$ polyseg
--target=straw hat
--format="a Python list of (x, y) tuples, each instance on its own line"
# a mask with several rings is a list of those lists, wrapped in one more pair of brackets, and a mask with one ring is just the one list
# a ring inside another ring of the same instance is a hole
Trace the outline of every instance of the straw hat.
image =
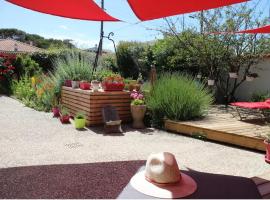
[(192, 178), (185, 174), (180, 172), (177, 162), (173, 154), (166, 152), (155, 154), (150, 155), (147, 160), (146, 167), (144, 171), (139, 172), (133, 176), (130, 182), (131, 186), (140, 192), (150, 196), (161, 198), (179, 198), (188, 196), (195, 192), (197, 188), (197, 184)]

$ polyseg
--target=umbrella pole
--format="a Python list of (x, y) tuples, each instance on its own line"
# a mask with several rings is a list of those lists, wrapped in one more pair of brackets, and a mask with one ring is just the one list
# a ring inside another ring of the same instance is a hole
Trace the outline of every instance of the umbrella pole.
[[(99, 56), (102, 55), (103, 47), (104, 30), (104, 21), (101, 21), (100, 34), (100, 39), (98, 47), (96, 54), (96, 55), (93, 68), (93, 73), (95, 72), (98, 65)], [(104, 0), (101, 0), (101, 7), (103, 11), (104, 9)]]

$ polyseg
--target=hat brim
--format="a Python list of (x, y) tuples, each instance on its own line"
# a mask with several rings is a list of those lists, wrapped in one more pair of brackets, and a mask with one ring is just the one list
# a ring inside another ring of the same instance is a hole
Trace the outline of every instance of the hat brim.
[(180, 198), (188, 196), (192, 194), (196, 191), (197, 187), (197, 183), (189, 176), (183, 173), (181, 173), (182, 178), (180, 182), (175, 184), (169, 185), (171, 184), (155, 184), (150, 182), (146, 180), (145, 175), (145, 171), (141, 171), (141, 172), (136, 173), (131, 179), (130, 183), (133, 188), (142, 193), (153, 197), (162, 198)]

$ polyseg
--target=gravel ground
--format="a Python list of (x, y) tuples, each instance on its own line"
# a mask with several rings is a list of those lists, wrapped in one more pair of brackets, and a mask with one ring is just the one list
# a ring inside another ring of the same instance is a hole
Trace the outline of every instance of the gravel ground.
[(22, 166), (62, 164), (91, 163), (113, 161), (140, 160), (145, 160), (150, 153), (165, 151), (171, 152), (175, 154), (179, 164), (182, 169), (187, 168), (203, 172), (207, 172), (220, 174), (237, 175), (246, 177), (250, 177), (270, 171), (270, 166), (264, 162), (264, 154), (210, 142), (206, 142), (192, 138), (159, 130), (149, 129), (142, 131), (137, 131), (124, 126), (125, 133), (122, 135), (104, 135), (102, 131), (102, 127), (88, 129), (84, 131), (76, 131), (71, 124), (63, 125), (49, 113), (38, 112), (25, 106), (19, 102), (9, 97), (0, 96), (0, 168), (4, 168)]

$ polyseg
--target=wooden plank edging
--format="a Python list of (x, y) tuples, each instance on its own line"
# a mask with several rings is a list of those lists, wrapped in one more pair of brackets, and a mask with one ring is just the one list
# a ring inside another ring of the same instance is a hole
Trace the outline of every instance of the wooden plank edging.
[(249, 136), (240, 135), (232, 133), (224, 132), (216, 130), (189, 125), (179, 123), (175, 121), (169, 120), (165, 120), (165, 128), (166, 130), (174, 132), (191, 136), (194, 134), (201, 134), (207, 138), (207, 139), (215, 141), (220, 142), (231, 144), (256, 150), (265, 151), (265, 146), (263, 142), (263, 139)]

